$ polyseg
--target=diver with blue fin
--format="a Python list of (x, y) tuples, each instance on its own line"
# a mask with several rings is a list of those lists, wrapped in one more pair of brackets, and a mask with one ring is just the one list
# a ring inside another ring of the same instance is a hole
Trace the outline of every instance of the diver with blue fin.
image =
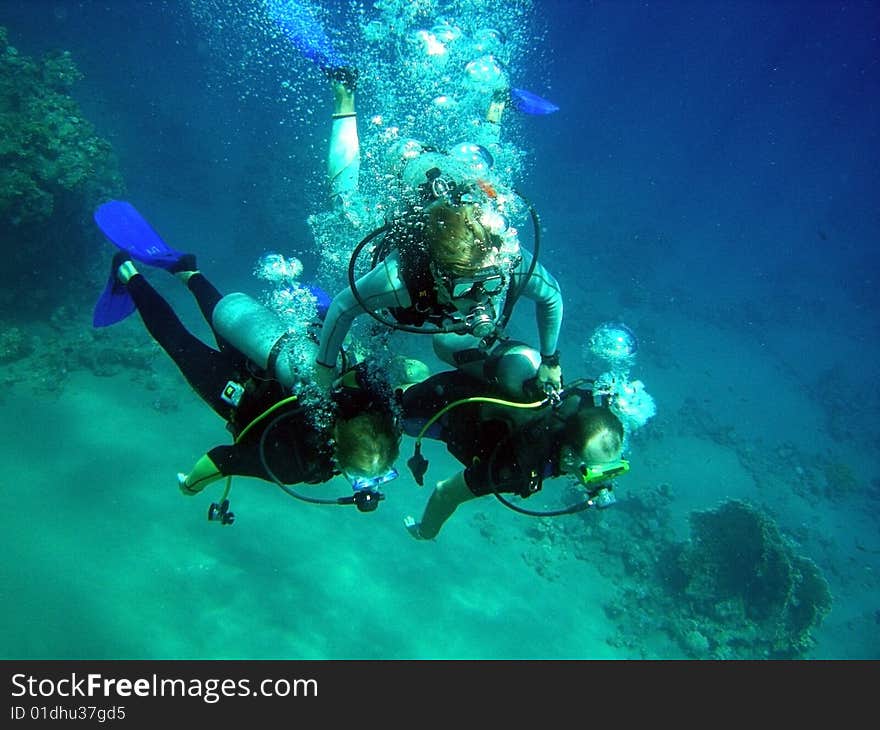
[[(337, 375), (337, 356), (355, 318), (365, 313), (394, 330), (431, 335), (435, 354), (444, 362), (485, 381), (501, 385), (511, 397), (521, 397), (535, 384), (545, 390), (559, 390), (563, 384), (558, 344), (564, 306), (558, 282), (538, 260), (541, 226), (533, 207), (514, 191), (500, 193), (484, 174), (493, 164), (491, 153), (484, 144), (465, 142), (446, 152), (406, 139), (397, 142), (388, 157), (397, 161), (391, 175), (404, 189), (404, 204), (390, 214), (387, 224), (365, 236), (351, 254), (348, 269), (349, 287), (337, 293), (328, 309), (315, 362), (316, 381), (328, 388)], [(331, 200), (345, 213), (357, 194), (360, 158), (355, 95), (358, 77), (351, 64), (335, 52), (310, 10), (298, 3), (269, 0), (266, 8), (296, 48), (318, 65), (332, 83), (334, 102), (328, 159)], [(507, 103), (530, 114), (547, 114), (557, 107), (526, 91), (509, 89), (504, 72), (493, 64), (491, 71), (495, 92), (480, 128), (484, 141), (497, 140), (500, 118)], [(505, 329), (521, 296), (535, 301), (539, 349), (526, 351), (508, 339)], [(530, 252), (520, 247), (517, 231), (509, 222), (506, 205), (515, 196), (526, 204), (534, 230), (534, 250)], [(369, 272), (357, 279), (354, 275), (362, 251), (372, 250)]]
[[(292, 45), (302, 56), (311, 61), (329, 77), (347, 83), (351, 80), (351, 74), (357, 74), (354, 65), (335, 49), (324, 28), (316, 17), (316, 11), (299, 0), (264, 0), (264, 5), (268, 16)], [(558, 105), (530, 91), (510, 86), (505, 93), (498, 94), (494, 101), (505, 105), (509, 104), (516, 110), (525, 114), (542, 116), (559, 111)]]
[(315, 17), (315, 11), (303, 3), (292, 0), (263, 0), (267, 14), (301, 55), (313, 62), (325, 72), (330, 72), (334, 69), (340, 69), (350, 66), (347, 62), (334, 48), (324, 29)]
[[(172, 359), (194, 391), (226, 422), (235, 442), (215, 447), (202, 456), (188, 473), (177, 474), (180, 492), (192, 497), (211, 483), (227, 477), (224, 495), (209, 508), (209, 520), (231, 525), (228, 496), (232, 475), (250, 476), (273, 482), (292, 497), (316, 504), (353, 504), (361, 511), (373, 511), (384, 496), (378, 488), (398, 475), (394, 468), (401, 433), (389, 384), (373, 369), (362, 363), (346, 371), (327, 402), (310, 400), (296, 364), (303, 356), (295, 351), (296, 346), (314, 349), (314, 341), (297, 342), (278, 315), (243, 293), (221, 294), (197, 268), (195, 256), (172, 249), (129, 202), (111, 200), (95, 210), (96, 224), (119, 250), (113, 258), (109, 281), (95, 307), (93, 326), (108, 327), (137, 310), (150, 334)], [(207, 345), (189, 332), (165, 300), (136, 268), (134, 261), (161, 268), (178, 277), (193, 294), (201, 312), (212, 329), (218, 347)], [(321, 484), (341, 474), (351, 483), (352, 495), (336, 498), (313, 498), (292, 490), (288, 484)]]
[[(353, 95), (356, 90), (359, 74), (356, 64), (336, 50), (316, 15), (316, 10), (300, 0), (263, 0), (266, 12), (282, 34), (303, 57), (314, 63), (333, 84), (334, 94), (333, 126), (328, 159), (328, 176), (331, 182), (331, 198), (344, 200), (356, 189), (359, 163), (359, 144)], [(510, 85), (504, 71), (496, 60), (474, 59), (464, 70), (465, 77), (476, 69), (483, 79), (490, 77), (491, 94), (483, 125), (488, 131), (488, 139), (496, 139), (503, 111), (508, 107), (527, 115), (540, 116), (551, 114), (559, 110), (558, 105), (532, 92)], [(407, 159), (415, 156), (413, 148), (403, 151)], [(485, 145), (480, 143), (481, 153), (491, 156)], [(430, 147), (421, 151), (435, 151)]]

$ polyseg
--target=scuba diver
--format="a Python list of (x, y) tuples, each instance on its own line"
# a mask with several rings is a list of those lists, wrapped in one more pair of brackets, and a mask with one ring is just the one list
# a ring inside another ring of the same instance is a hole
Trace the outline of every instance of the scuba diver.
[[(336, 357), (356, 316), (366, 313), (395, 330), (431, 334), (434, 351), (440, 360), (472, 376), (500, 386), (511, 398), (523, 397), (534, 384), (543, 390), (559, 390), (563, 385), (557, 345), (563, 314), (563, 302), (558, 282), (529, 251), (520, 248), (517, 231), (509, 224), (504, 210), (514, 196), (499, 190), (479, 174), (491, 165), (487, 149), (477, 144), (460, 144), (453, 155), (440, 152), (406, 139), (396, 145), (397, 174), (404, 191), (404, 205), (391, 216), (389, 222), (363, 239), (353, 251), (349, 266), (349, 286), (332, 299), (320, 336), (315, 369), (317, 383), (327, 388), (336, 375)], [(326, 70), (334, 90), (334, 108), (328, 167), (332, 198), (345, 209), (357, 189), (359, 157), (354, 96), (358, 75), (346, 67)], [(520, 296), (535, 301), (539, 348), (531, 362), (525, 364), (523, 348), (510, 342), (504, 329)], [(355, 265), (361, 251), (381, 234), (383, 238), (374, 246), (370, 272), (355, 280)], [(537, 244), (540, 223), (530, 206)], [(495, 124), (500, 116), (496, 103), (494, 113)]]
[[(355, 318), (365, 312), (393, 330), (431, 334), (435, 353), (443, 362), (503, 388), (512, 397), (522, 397), (535, 384), (542, 390), (561, 389), (562, 376), (557, 345), (563, 314), (562, 296), (556, 279), (538, 262), (540, 226), (535, 210), (514, 191), (501, 190), (486, 174), (493, 165), (492, 152), (499, 144), (501, 118), (507, 106), (529, 115), (547, 115), (559, 109), (554, 103), (511, 85), (502, 63), (492, 54), (504, 44), (502, 33), (483, 27), (473, 39), (472, 56), (461, 69), (461, 79), (475, 105), (464, 113), (469, 139), (444, 152), (410, 139), (396, 138), (396, 129), (389, 129), (390, 190), (383, 207), (397, 198), (404, 204), (389, 216), (390, 222), (366, 236), (349, 256), (348, 287), (335, 296), (326, 316), (315, 361), (315, 379), (327, 389), (337, 376), (337, 357)], [(267, 16), (293, 48), (316, 66), (331, 83), (334, 101), (327, 169), (331, 199), (342, 217), (358, 227), (365, 211), (359, 197), (360, 146), (355, 98), (359, 77), (357, 66), (335, 47), (313, 7), (297, 0), (262, 0)], [(521, 295), (535, 301), (540, 351), (527, 363), (523, 349), (510, 343), (504, 330)], [(534, 252), (521, 250), (517, 233), (507, 220), (524, 202), (535, 230)], [(356, 280), (355, 272), (360, 252), (376, 240), (368, 273)], [(387, 16), (389, 33), (402, 32), (404, 26)], [(447, 27), (450, 39), (462, 37), (461, 29)], [(415, 37), (423, 40), (432, 34), (418, 31)]]
[[(194, 391), (225, 421), (234, 438), (233, 444), (216, 446), (202, 456), (188, 473), (178, 473), (178, 485), (183, 495), (194, 496), (214, 481), (234, 475), (250, 476), (276, 483), (284, 491), (304, 501), (326, 504), (354, 504), (362, 511), (373, 511), (383, 497), (377, 487), (398, 476), (393, 466), (399, 452), (400, 430), (392, 402), (392, 388), (362, 363), (347, 371), (340, 386), (330, 393), (328, 404), (307, 399), (290, 352), (292, 337), (278, 315), (241, 292), (222, 296), (197, 268), (195, 256), (172, 250), (129, 203), (111, 200), (98, 208), (94, 218), (109, 240), (121, 250), (114, 256), (108, 282), (95, 308), (93, 326), (104, 327), (124, 319), (136, 309), (152, 337), (168, 353)], [(215, 349), (188, 332), (170, 306), (135, 267), (133, 260), (164, 269), (181, 279), (193, 294), (218, 343)], [(325, 483), (340, 473), (351, 483), (353, 495), (334, 499), (319, 499), (302, 496), (285, 485)], [(235, 516), (228, 510), (229, 479), (221, 501), (210, 506), (209, 519), (230, 525)]]
[[(415, 453), (408, 463), (420, 485), (428, 465), (419, 448), (423, 437), (445, 441), (448, 451), (466, 467), (453, 476), (437, 483), (419, 521), (408, 515), (404, 524), (414, 539), (433, 540), (461, 503), (490, 493), (517, 512), (537, 516), (554, 516), (613, 504), (612, 479), (630, 470), (628, 462), (621, 459), (624, 431), (620, 419), (612, 412), (607, 396), (576, 384), (553, 396), (531, 403), (506, 400), (503, 394), (458, 370), (439, 373), (406, 389), (402, 397), (405, 433), (416, 438)], [(574, 477), (586, 490), (584, 501), (563, 509), (547, 512), (529, 511), (507, 501), (501, 493), (512, 493), (525, 498), (542, 489), (544, 480), (567, 475)]]

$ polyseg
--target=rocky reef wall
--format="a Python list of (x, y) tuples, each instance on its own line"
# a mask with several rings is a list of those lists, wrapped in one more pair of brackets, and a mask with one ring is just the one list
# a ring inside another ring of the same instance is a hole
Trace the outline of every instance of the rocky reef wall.
[(11, 45), (5, 28), (0, 27), (0, 239), (4, 256), (0, 274), (0, 309), (23, 314), (31, 310), (43, 315), (85, 292), (84, 302), (97, 295), (95, 264), (101, 239), (91, 219), (91, 211), (101, 201), (124, 194), (124, 185), (111, 144), (97, 136), (94, 125), (87, 119), (69, 92), (82, 77), (69, 51), (53, 52), (39, 59), (28, 58)]

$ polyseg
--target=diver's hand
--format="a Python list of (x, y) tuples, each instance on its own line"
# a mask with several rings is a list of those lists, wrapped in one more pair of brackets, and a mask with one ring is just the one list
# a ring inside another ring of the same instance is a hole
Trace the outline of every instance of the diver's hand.
[(560, 366), (550, 367), (542, 364), (539, 368), (537, 375), (538, 384), (544, 389), (550, 388), (555, 391), (561, 390), (562, 386), (562, 372)]
[(336, 371), (334, 367), (329, 367), (321, 363), (316, 362), (314, 369), (314, 377), (316, 385), (323, 391), (330, 391), (333, 384), (336, 378)]
[(562, 390), (562, 372), (559, 360), (559, 353), (557, 352), (552, 355), (542, 355), (536, 378), (538, 387), (546, 392), (549, 390), (555, 392)]

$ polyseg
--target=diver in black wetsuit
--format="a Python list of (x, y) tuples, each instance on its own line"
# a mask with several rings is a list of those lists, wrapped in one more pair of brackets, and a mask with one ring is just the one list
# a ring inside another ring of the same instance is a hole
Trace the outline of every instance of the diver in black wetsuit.
[(223, 295), (196, 269), (195, 258), (188, 254), (171, 272), (184, 281), (216, 336), (218, 350), (191, 335), (166, 301), (135, 268), (126, 252), (121, 251), (114, 256), (113, 271), (135, 304), (149, 333), (170, 356), (195, 392), (227, 421), (236, 443), (216, 446), (201, 457), (189, 473), (177, 475), (181, 492), (192, 496), (223, 476), (243, 475), (286, 484), (322, 483), (342, 473), (357, 491), (397, 476), (392, 466), (398, 455), (400, 434), (392, 408), (390, 386), (366, 375), (366, 367), (356, 367), (330, 395), (332, 417), (318, 419), (276, 378), (252, 361), (216, 331), (212, 315)]
[[(415, 539), (433, 539), (460, 503), (488, 494), (511, 493), (527, 497), (542, 489), (543, 480), (569, 474), (588, 484), (594, 472), (605, 473), (605, 466), (629, 469), (620, 459), (624, 434), (621, 422), (605, 404), (597, 404), (591, 391), (576, 389), (568, 392), (558, 404), (538, 401), (531, 404), (503, 403), (504, 393), (486, 388), (486, 384), (459, 371), (450, 371), (437, 374), (408, 388), (403, 395), (404, 429), (409, 435), (437, 439), (445, 442), (450, 453), (465, 466), (464, 470), (436, 485), (420, 521), (408, 516), (404, 524)], [(478, 397), (502, 399), (497, 404), (470, 400)], [(451, 408), (431, 423), (442, 410), (459, 400), (464, 402)]]

